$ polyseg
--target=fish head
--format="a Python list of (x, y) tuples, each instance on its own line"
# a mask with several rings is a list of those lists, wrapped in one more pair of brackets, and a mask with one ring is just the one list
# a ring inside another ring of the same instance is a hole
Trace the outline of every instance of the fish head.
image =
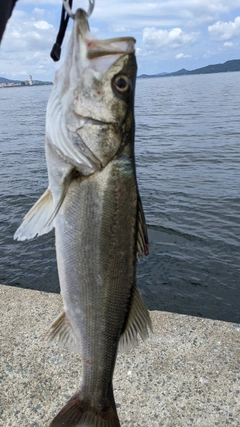
[[(73, 162), (86, 175), (102, 168), (120, 151), (127, 145), (133, 147), (134, 133), (134, 93), (137, 68), (135, 54), (135, 39), (131, 37), (125, 37), (103, 40), (96, 39), (90, 32), (86, 14), (83, 10), (79, 9), (76, 14), (65, 62), (56, 74), (53, 90), (48, 105), (46, 130), (52, 142), (68, 160)], [(59, 128), (65, 136), (59, 139)], [(53, 117), (57, 118), (54, 125), (50, 122)], [(85, 162), (85, 169), (81, 164)]]

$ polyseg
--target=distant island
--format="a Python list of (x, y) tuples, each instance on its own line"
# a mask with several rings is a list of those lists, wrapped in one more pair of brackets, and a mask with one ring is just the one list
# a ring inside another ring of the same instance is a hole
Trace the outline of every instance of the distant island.
[(218, 64), (210, 65), (190, 71), (185, 69), (182, 69), (178, 71), (169, 73), (162, 73), (151, 75), (143, 74), (137, 77), (140, 78), (154, 78), (159, 77), (180, 76), (186, 75), (203, 74), (218, 73), (229, 72), (240, 71), (240, 59), (238, 60), (230, 60), (222, 64)]
[(17, 80), (12, 80), (2, 77), (0, 77), (0, 88), (13, 87), (33, 86), (46, 85), (52, 85), (52, 82), (36, 80), (33, 80), (31, 74), (28, 79), (28, 80), (23, 81)]

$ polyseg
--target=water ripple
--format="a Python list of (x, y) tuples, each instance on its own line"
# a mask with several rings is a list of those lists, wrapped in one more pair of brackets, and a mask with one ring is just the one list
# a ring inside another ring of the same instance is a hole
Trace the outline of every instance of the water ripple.
[[(138, 264), (138, 282), (145, 300), (149, 308), (240, 322), (239, 260), (240, 242), (239, 231), (240, 221), (239, 166), (240, 151), (239, 138), (240, 133), (239, 114), (240, 73), (219, 74), (138, 80), (136, 95), (136, 158), (138, 179), (149, 230), (151, 256)], [(44, 151), (44, 137), (46, 105), (50, 87), (0, 89), (0, 124), (1, 128), (0, 173), (1, 186), (0, 203), (0, 249), (1, 261), (0, 282), (16, 286), (28, 287), (53, 292), (59, 292), (53, 233), (28, 242), (14, 242), (12, 237), (22, 218), (47, 187), (47, 174)]]

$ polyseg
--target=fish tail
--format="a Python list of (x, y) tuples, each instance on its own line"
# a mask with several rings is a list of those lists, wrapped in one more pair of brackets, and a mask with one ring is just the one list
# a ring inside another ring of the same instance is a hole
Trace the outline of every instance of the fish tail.
[(79, 391), (77, 391), (52, 421), (49, 427), (116, 427), (120, 427), (120, 424), (115, 405), (114, 398), (110, 399), (108, 403), (104, 402), (104, 404), (99, 403), (83, 397), (83, 394)]

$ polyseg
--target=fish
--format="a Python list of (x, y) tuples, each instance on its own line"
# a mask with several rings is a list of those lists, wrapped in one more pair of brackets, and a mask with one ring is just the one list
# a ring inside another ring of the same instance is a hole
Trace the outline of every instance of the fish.
[(152, 329), (150, 315), (142, 299), (136, 280), (136, 268), (138, 257), (149, 253), (146, 222), (137, 182), (134, 149), (135, 122), (134, 115), (134, 98), (137, 67), (135, 52), (135, 38), (123, 37), (101, 40), (94, 37), (90, 31), (87, 14), (83, 9), (77, 9), (64, 63), (56, 73), (52, 91), (48, 102), (46, 116), (45, 149), (49, 184), (46, 191), (29, 211), (14, 236), (16, 240), (24, 240), (45, 234), (55, 227), (56, 254), (59, 279), (64, 308), (47, 332), (46, 337), (50, 342), (56, 339), (60, 347), (66, 347), (80, 354), (82, 362), (82, 378), (78, 389), (51, 422), (50, 427), (66, 426), (71, 427), (120, 427), (113, 391), (113, 376), (118, 351), (129, 350), (138, 344), (139, 338), (146, 339)]

